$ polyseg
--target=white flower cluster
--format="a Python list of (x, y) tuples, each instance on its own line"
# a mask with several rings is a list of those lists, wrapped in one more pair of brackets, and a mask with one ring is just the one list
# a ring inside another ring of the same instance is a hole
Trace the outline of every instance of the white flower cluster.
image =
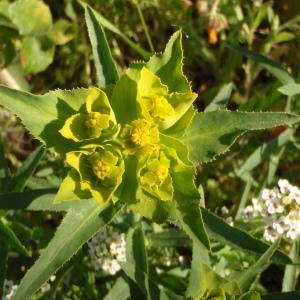
[(263, 217), (268, 224), (264, 229), (264, 239), (270, 242), (274, 242), (278, 237), (282, 235), (291, 240), (297, 239), (300, 235), (300, 189), (296, 186), (291, 185), (287, 179), (280, 179), (278, 182), (278, 187), (274, 187), (273, 189), (264, 189), (260, 199), (254, 198), (252, 200), (252, 204), (246, 207), (243, 212), (244, 217), (249, 220), (255, 218)]
[(5, 279), (4, 284), (3, 291), (3, 295), (2, 300), (11, 300), (13, 297), (15, 293), (18, 286), (16, 285), (14, 285), (13, 281)]
[(102, 270), (112, 275), (116, 274), (121, 268), (119, 262), (126, 262), (126, 245), (125, 234), (117, 231), (111, 226), (106, 226), (88, 242), (89, 251), (92, 261), (93, 266), (96, 271)]

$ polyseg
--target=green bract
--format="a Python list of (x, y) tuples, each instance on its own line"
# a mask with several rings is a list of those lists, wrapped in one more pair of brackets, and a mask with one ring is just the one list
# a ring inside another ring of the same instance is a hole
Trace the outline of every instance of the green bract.
[[(88, 151), (79, 151), (69, 152), (66, 157), (67, 163), (73, 168), (63, 183), (56, 197), (56, 203), (61, 200), (60, 192), (63, 193), (63, 189), (66, 188), (72, 189), (72, 192), (79, 198), (87, 198), (94, 197), (99, 203), (103, 203), (108, 200), (119, 186), (122, 180), (122, 176), (124, 172), (124, 162), (120, 152), (108, 146), (104, 147), (98, 147)], [(72, 186), (71, 183), (73, 179), (74, 184)]]
[(59, 131), (65, 138), (70, 139), (76, 142), (81, 142), (87, 140), (94, 139), (98, 139), (102, 141), (112, 136), (116, 133), (117, 129), (115, 117), (110, 105), (108, 99), (106, 95), (102, 90), (95, 88), (91, 88), (86, 100), (86, 103), (83, 111), (73, 115), (66, 120), (64, 125)]
[(160, 78), (144, 66), (140, 74), (140, 78), (138, 81), (137, 99), (141, 106), (142, 114), (148, 119), (156, 123), (161, 130), (167, 129), (176, 123), (188, 110), (197, 96), (197, 94), (190, 92), (184, 93), (174, 92), (170, 93), (168, 86), (162, 83)]

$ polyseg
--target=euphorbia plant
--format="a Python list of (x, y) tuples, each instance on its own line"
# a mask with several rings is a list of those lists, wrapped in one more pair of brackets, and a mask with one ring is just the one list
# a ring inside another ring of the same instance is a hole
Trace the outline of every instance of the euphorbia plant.
[[(182, 32), (178, 31), (172, 35), (163, 53), (154, 55), (146, 62), (133, 62), (120, 78), (117, 72), (96, 12), (86, 5), (85, 13), (97, 69), (99, 87), (80, 88), (73, 90), (53, 90), (44, 95), (35, 95), (10, 89), (5, 87), (0, 87), (0, 103), (17, 114), (30, 132), (48, 148), (64, 157), (70, 169), (55, 196), (51, 193), (54, 203), (49, 203), (42, 209), (49, 210), (68, 210), (67, 214), (50, 243), (36, 263), (26, 274), (16, 294), (15, 299), (24, 299), (34, 292), (66, 261), (72, 257), (79, 247), (110, 221), (124, 206), (155, 222), (171, 222), (184, 230), (197, 246), (210, 250), (210, 245), (206, 227), (212, 237), (257, 254), (261, 254), (268, 249), (268, 245), (253, 238), (246, 233), (231, 227), (205, 209), (194, 181), (196, 167), (198, 163), (208, 162), (227, 150), (240, 134), (249, 130), (263, 129), (281, 124), (291, 125), (299, 121), (299, 116), (283, 113), (251, 113), (220, 110), (201, 113), (197, 113), (192, 104), (198, 95), (193, 93), (190, 84), (183, 73)], [(142, 230), (133, 235), (132, 250), (128, 255), (130, 259), (122, 267), (129, 278), (135, 281), (147, 298), (151, 297), (147, 261), (142, 266), (138, 265), (138, 260), (132, 262), (132, 255), (145, 255)], [(273, 259), (282, 263), (291, 262), (287, 256), (273, 247), (264, 258), (268, 262)], [(200, 296), (204, 299), (215, 297), (227, 299), (226, 291), (210, 289)], [(38, 200), (33, 200), (35, 204), (39, 207)], [(238, 292), (234, 295), (242, 295)]]

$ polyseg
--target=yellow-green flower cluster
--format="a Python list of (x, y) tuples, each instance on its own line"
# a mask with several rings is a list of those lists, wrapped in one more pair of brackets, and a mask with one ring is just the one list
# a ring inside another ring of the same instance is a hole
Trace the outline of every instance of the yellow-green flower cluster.
[[(139, 78), (136, 83), (136, 105), (137, 111), (136, 118), (123, 123), (119, 125), (109, 100), (105, 92), (97, 88), (91, 88), (86, 99), (86, 103), (80, 108), (78, 112), (66, 119), (64, 124), (59, 131), (62, 136), (76, 143), (78, 150), (67, 153), (66, 158), (69, 165), (73, 168), (66, 182), (71, 179), (77, 182), (73, 184), (74, 194), (88, 194), (100, 202), (108, 200), (121, 184), (123, 174), (125, 170), (125, 160), (129, 157), (134, 155), (138, 161), (136, 173), (139, 188), (143, 191), (140, 195), (166, 201), (172, 200), (174, 192), (171, 170), (174, 164), (174, 149), (170, 149), (161, 143), (160, 138), (161, 133), (175, 124), (189, 108), (195, 98), (195, 93), (170, 93), (167, 86), (162, 83), (159, 77), (144, 66), (139, 72)], [(61, 189), (68, 185), (64, 183)]]

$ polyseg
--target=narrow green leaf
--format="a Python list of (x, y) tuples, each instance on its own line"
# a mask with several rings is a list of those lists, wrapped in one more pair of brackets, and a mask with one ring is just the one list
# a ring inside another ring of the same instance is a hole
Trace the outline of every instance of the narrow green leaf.
[(290, 83), (285, 85), (284, 85), (278, 89), (278, 91), (285, 95), (290, 96), (294, 96), (298, 94), (300, 94), (300, 84), (296, 83)]
[(219, 110), (227, 108), (226, 107), (232, 92), (233, 84), (231, 83), (229, 83), (222, 86), (217, 94), (207, 107), (206, 107), (204, 111), (207, 112)]
[(296, 38), (295, 34), (292, 33), (287, 31), (283, 31), (279, 33), (274, 37), (274, 42), (278, 43), (287, 42), (292, 40)]
[(182, 230), (174, 228), (169, 228), (171, 229), (166, 229), (162, 231), (148, 234), (147, 239), (152, 247), (186, 247), (191, 245), (191, 241), (188, 237)]
[(239, 274), (237, 277), (237, 282), (242, 292), (245, 292), (250, 290), (251, 286), (255, 280), (257, 276), (267, 268), (271, 262), (271, 259), (278, 247), (280, 243), (280, 239), (279, 239), (274, 243), (269, 248), (257, 261), (254, 265), (253, 265), (241, 275)]
[[(231, 226), (222, 219), (217, 216), (211, 212), (204, 208), (201, 208), (202, 212), (203, 219), (209, 234), (210, 238), (214, 239), (222, 243), (242, 250), (256, 255), (263, 254), (269, 247), (269, 245), (253, 237), (244, 231), (235, 227)], [(290, 264), (294, 262), (286, 255), (282, 252), (277, 250), (272, 258), (272, 261), (282, 264)]]
[(251, 171), (252, 170), (261, 163), (267, 160), (274, 152), (275, 151), (290, 141), (294, 131), (291, 129), (287, 129), (282, 133), (278, 136), (269, 142), (263, 144), (254, 151), (247, 159), (243, 164), (240, 169), (239, 169), (235, 171), (238, 176), (241, 176), (246, 173)]
[[(150, 55), (150, 53), (142, 48), (138, 44), (134, 42), (129, 38), (119, 29), (113, 24), (98, 12), (94, 11), (95, 17), (96, 17), (98, 22), (105, 28), (109, 30), (118, 36), (129, 46), (135, 51), (141, 55), (145, 60), (149, 59)], [(84, 8), (88, 5), (84, 2), (79, 0), (79, 2)]]
[[(297, 281), (298, 272), (299, 266), (297, 265), (287, 265), (285, 268), (284, 276), (282, 286), (282, 290), (283, 292), (287, 292), (294, 291)], [(295, 262), (298, 261), (299, 257), (299, 240), (298, 242), (297, 240), (293, 242), (291, 250), (289, 255), (291, 259)]]
[(287, 71), (280, 66), (280, 65), (266, 57), (260, 54), (237, 45), (228, 45), (226, 46), (244, 56), (245, 56), (259, 64), (265, 68), (275, 77), (284, 84), (292, 83), (295, 81), (294, 80)]
[(85, 8), (85, 18), (88, 30), (89, 36), (93, 51), (93, 55), (97, 74), (98, 83), (100, 87), (104, 87), (109, 84), (115, 84), (118, 79), (118, 73), (109, 48), (105, 34), (103, 30), (100, 22), (97, 17), (98, 16), (95, 12), (88, 4)]
[(55, 235), (34, 265), (26, 274), (24, 278), (22, 279), (14, 297), (14, 300), (23, 300), (28, 298), (46, 282), (52, 274), (56, 271), (77, 252), (82, 245), (86, 242), (102, 227), (109, 223), (116, 214), (121, 208), (120, 204), (116, 205), (109, 201), (105, 206), (100, 206), (96, 201), (90, 202), (87, 201), (85, 205), (80, 208), (74, 208), (69, 210), (63, 221), (56, 231)]
[(270, 112), (262, 113), (227, 111), (212, 111), (214, 112), (199, 113), (194, 117), (191, 124), (188, 128), (184, 140), (189, 149), (190, 160), (195, 164), (210, 161), (219, 155), (229, 150), (230, 146), (234, 143), (239, 136), (248, 131), (253, 130), (259, 130), (273, 127), (281, 125), (291, 125), (300, 121), (300, 116), (284, 113)]
[(10, 179), (10, 172), (5, 155), (5, 151), (3, 145), (0, 140), (0, 192), (3, 191), (4, 187), (6, 184)]
[(284, 293), (273, 293), (261, 296), (261, 300), (299, 300), (300, 298), (300, 292), (286, 292)]
[(3, 237), (0, 234), (0, 296), (2, 300), (3, 291), (3, 287), (6, 276), (7, 262), (8, 251), (8, 247), (7, 240)]
[(30, 155), (9, 182), (8, 186), (7, 191), (12, 192), (21, 192), (24, 188), (26, 185), (27, 180), (29, 179), (37, 166), (41, 158), (44, 153), (44, 149), (41, 145), (33, 152)]
[(9, 245), (16, 251), (21, 254), (25, 256), (30, 256), (28, 252), (21, 242), (10, 227), (8, 226), (7, 221), (4, 220), (6, 219), (2, 219), (1, 221), (0, 219), (0, 234), (1, 236), (6, 238)]
[[(144, 275), (148, 273), (148, 267), (147, 256), (143, 231), (141, 226), (137, 227), (129, 230), (127, 237), (126, 246), (126, 262), (122, 264), (122, 268), (129, 278), (135, 282), (142, 292), (147, 299), (151, 299), (149, 288), (148, 278)], [(135, 288), (131, 292), (131, 296), (134, 300), (135, 296), (132, 293), (136, 294)]]

